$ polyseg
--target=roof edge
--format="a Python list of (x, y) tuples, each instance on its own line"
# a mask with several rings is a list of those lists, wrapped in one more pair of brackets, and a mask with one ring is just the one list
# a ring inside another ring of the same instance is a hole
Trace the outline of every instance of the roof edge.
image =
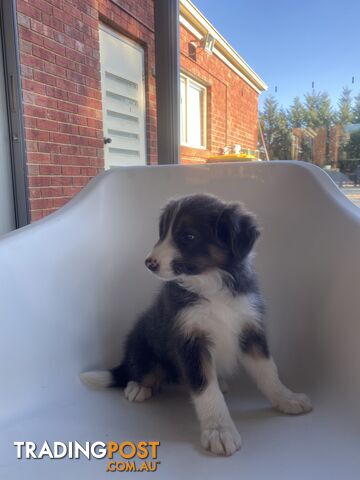
[(202, 38), (204, 34), (209, 33), (215, 38), (215, 43), (214, 54), (216, 55), (259, 93), (268, 89), (267, 85), (246, 62), (238, 53), (215, 28), (190, 0), (180, 0), (180, 22), (183, 26), (191, 31), (198, 38)]

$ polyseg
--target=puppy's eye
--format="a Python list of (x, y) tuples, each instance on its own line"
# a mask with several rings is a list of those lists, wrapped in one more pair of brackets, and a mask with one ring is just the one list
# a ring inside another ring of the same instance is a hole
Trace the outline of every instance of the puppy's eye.
[(190, 233), (186, 233), (181, 236), (181, 238), (182, 242), (186, 243), (190, 243), (194, 241), (196, 237), (195, 236), (195, 235)]

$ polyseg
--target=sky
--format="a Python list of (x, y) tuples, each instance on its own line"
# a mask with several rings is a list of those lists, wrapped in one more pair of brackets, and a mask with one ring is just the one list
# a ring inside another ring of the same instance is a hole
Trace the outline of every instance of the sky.
[[(356, 95), (360, 92), (360, 0), (354, 0), (302, 0), (298, 1), (290, 0), (192, 0), (197, 7), (265, 82), (269, 91), (260, 95), (260, 108), (268, 94), (273, 94), (282, 106), (288, 107), (295, 96), (303, 97), (304, 93), (311, 91), (313, 81), (316, 90), (327, 91), (335, 106), (344, 86), (350, 87)], [(355, 77), (353, 85), (351, 77)]]

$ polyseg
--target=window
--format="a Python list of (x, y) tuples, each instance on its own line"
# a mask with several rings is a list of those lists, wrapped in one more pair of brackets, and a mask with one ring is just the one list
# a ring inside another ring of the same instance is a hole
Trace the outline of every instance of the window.
[(180, 112), (181, 144), (184, 145), (197, 148), (206, 148), (206, 88), (185, 75), (181, 74), (180, 81)]

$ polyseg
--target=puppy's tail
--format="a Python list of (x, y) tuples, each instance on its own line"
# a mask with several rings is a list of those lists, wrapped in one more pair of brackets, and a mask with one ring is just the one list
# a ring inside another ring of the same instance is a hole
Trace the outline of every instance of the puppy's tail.
[(111, 370), (100, 371), (94, 371), (84, 372), (80, 374), (80, 378), (83, 383), (93, 388), (105, 388), (116, 387), (125, 388), (129, 380), (129, 374), (127, 366), (124, 364), (122, 364), (117, 367)]

